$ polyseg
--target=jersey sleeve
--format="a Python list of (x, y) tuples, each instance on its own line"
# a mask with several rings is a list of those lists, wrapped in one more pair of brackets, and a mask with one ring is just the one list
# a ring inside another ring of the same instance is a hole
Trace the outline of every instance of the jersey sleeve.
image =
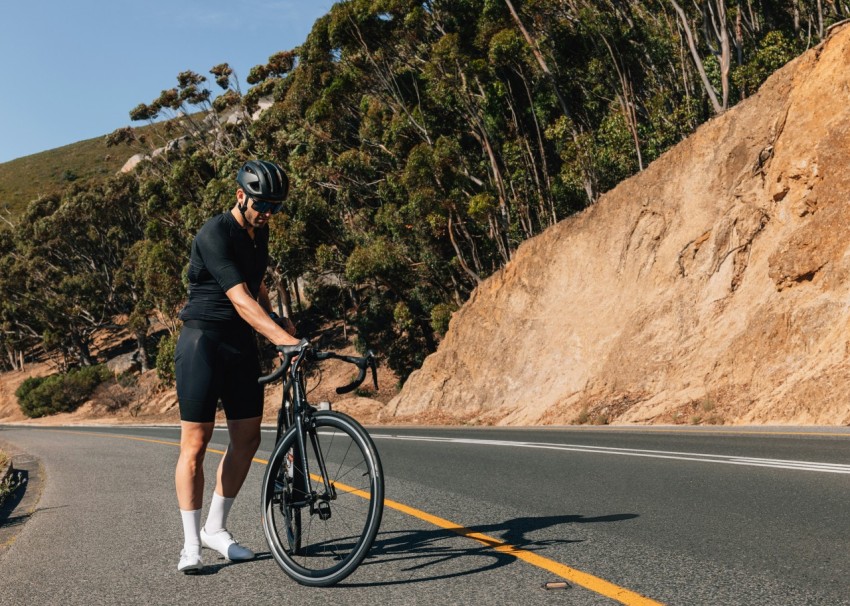
[(199, 232), (196, 242), (199, 253), (207, 270), (217, 282), (225, 293), (231, 288), (246, 281), (237, 266), (232, 245), (224, 230), (218, 229), (210, 229)]

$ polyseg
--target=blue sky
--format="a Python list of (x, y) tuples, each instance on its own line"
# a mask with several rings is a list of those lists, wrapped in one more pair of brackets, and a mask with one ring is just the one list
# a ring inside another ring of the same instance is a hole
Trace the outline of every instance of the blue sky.
[(245, 79), (251, 67), (264, 62), (276, 51), (291, 49), (304, 41), (316, 19), (329, 12), (334, 0), (136, 0), (32, 0), (4, 3), (0, 55), (0, 163), (104, 134), (131, 123), (128, 112), (139, 103), (152, 101), (164, 89), (175, 86), (177, 73), (190, 69), (210, 78), (208, 85), (216, 94), (220, 91), (207, 70), (220, 63), (228, 62), (240, 78), (243, 92), (247, 90)]

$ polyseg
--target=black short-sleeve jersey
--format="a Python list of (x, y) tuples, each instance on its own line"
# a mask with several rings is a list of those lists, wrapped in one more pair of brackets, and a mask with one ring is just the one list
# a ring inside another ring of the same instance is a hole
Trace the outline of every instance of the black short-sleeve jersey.
[(245, 281), (252, 295), (256, 298), (268, 263), (268, 228), (254, 229), (254, 239), (239, 224), (231, 212), (226, 212), (207, 221), (199, 231), (193, 242), (188, 273), (189, 289), (188, 302), (179, 315), (181, 320), (199, 320), (215, 322), (226, 322), (241, 321), (234, 307), (225, 294), (227, 290)]

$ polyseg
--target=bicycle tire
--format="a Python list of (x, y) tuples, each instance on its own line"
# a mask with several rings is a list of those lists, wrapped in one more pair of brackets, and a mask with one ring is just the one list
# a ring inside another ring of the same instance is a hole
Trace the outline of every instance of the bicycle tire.
[[(292, 506), (294, 485), (292, 470), (292, 466), (294, 462), (294, 449), (290, 448), (287, 457), (284, 461), (285, 467), (280, 468), (277, 475), (279, 490), (280, 494), (275, 496), (275, 502), (284, 518), (284, 526), (287, 543), (293, 552), (299, 552), (301, 543), (301, 510)], [(292, 399), (292, 383), (288, 380), (283, 387), (282, 401), (278, 416), (276, 439), (276, 444), (280, 442), (286, 432), (294, 423), (294, 405)]]
[[(343, 580), (359, 566), (371, 547), (379, 528), (384, 504), (384, 481), (379, 455), (369, 435), (355, 420), (339, 412), (317, 412), (305, 426), (306, 452), (314, 490), (319, 507), (303, 505), (305, 499), (297, 495), (293, 497), (295, 504), (285, 502), (283, 494), (286, 484), (279, 481), (281, 471), (285, 466), (286, 454), (298, 444), (295, 427), (289, 430), (273, 451), (264, 477), (262, 489), (263, 529), (272, 555), (284, 572), (300, 584), (311, 586), (331, 586)], [(336, 498), (331, 499), (320, 477), (316, 446), (324, 459), (329, 482), (336, 491)], [(296, 547), (290, 539), (292, 517), (287, 518), (286, 509), (290, 507), (299, 513), (300, 540)], [(300, 466), (295, 464), (294, 484), (299, 485)]]
[(281, 488), (279, 499), (279, 509), (283, 517), (285, 534), (290, 550), (294, 553), (299, 553), (301, 549), (301, 527), (302, 513), (301, 508), (294, 506), (296, 499), (295, 495), (297, 491), (295, 486), (293, 470), (296, 457), (294, 448), (290, 448), (286, 453), (283, 466), (279, 467), (277, 488)]

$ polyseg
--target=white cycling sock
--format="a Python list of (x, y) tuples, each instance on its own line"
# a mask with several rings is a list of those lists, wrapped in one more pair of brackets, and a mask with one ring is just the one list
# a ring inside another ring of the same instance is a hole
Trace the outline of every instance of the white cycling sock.
[(180, 509), (184, 532), (184, 549), (191, 550), (200, 550), (200, 529), (201, 509), (188, 511)]
[(207, 534), (213, 534), (226, 527), (226, 521), (234, 500), (234, 498), (227, 498), (220, 495), (214, 491), (209, 511), (204, 529)]

